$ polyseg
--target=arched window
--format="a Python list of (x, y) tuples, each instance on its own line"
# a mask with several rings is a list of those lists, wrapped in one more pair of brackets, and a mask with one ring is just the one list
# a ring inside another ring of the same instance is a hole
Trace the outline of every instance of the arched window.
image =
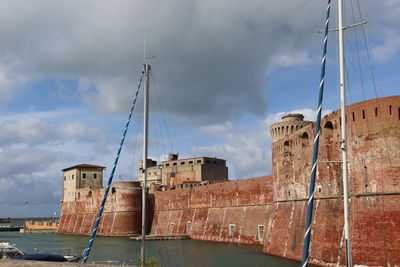
[(289, 147), (289, 142), (287, 141), (284, 142), (284, 147)]
[(303, 134), (301, 136), (302, 139), (308, 139), (309, 137), (307, 132), (303, 132)]
[(88, 193), (88, 197), (91, 198), (92, 196), (92, 191), (89, 191)]
[(325, 129), (333, 129), (333, 125), (331, 121), (327, 121), (324, 126)]

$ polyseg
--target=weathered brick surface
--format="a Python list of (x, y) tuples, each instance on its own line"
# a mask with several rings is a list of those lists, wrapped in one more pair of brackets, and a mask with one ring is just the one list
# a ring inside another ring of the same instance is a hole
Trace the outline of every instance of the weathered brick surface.
[[(99, 224), (97, 234), (105, 236), (127, 236), (141, 233), (141, 190), (137, 189), (133, 189), (135, 184), (127, 182), (121, 182), (111, 185), (115, 190), (114, 194), (111, 190), (106, 203), (102, 218)], [(62, 203), (62, 212), (60, 220), (60, 224), (57, 232), (67, 234), (89, 235), (93, 228), (104, 193), (104, 189), (96, 189), (85, 188), (78, 189), (79, 197), (75, 202), (68, 202)]]
[[(301, 261), (309, 185), (315, 125), (309, 124), (290, 135), (278, 140), (272, 144), (272, 176), (233, 181), (162, 192), (156, 191), (150, 195), (152, 209), (151, 220), (151, 233), (156, 235), (185, 234), (191, 222), (191, 239), (248, 244), (263, 244), (263, 252), (277, 256)], [(353, 257), (353, 263), (375, 266), (387, 266), (387, 262), (400, 265), (400, 96), (395, 96), (366, 101), (349, 106), (347, 110), (349, 170), (349, 187), (351, 198), (351, 233)], [(323, 117), (317, 171), (312, 237), (310, 248), (310, 260), (317, 265), (332, 266), (344, 263), (343, 209), (341, 159), (340, 110)], [(127, 235), (140, 233), (141, 213), (140, 215), (141, 197), (140, 190), (126, 192), (118, 190), (116, 194), (110, 196), (99, 230), (101, 235)], [(63, 203), (63, 211), (58, 232), (63, 233), (90, 234), (100, 203), (103, 190), (95, 189), (93, 200)], [(259, 225), (266, 227), (262, 242), (257, 237), (257, 229)], [(229, 238), (229, 225), (235, 225), (234, 233)], [(87, 195), (89, 190), (81, 190), (82, 195)]]
[[(192, 239), (249, 244), (259, 244), (262, 242), (257, 239), (257, 229), (259, 224), (265, 226), (269, 221), (266, 210), (271, 205), (272, 199), (272, 178), (268, 176), (256, 178), (219, 183), (205, 186), (201, 186), (184, 189), (180, 189), (162, 192), (154, 192), (155, 204), (155, 212), (152, 227), (152, 233), (157, 235), (170, 234), (182, 234), (186, 233), (186, 223), (191, 221), (192, 225), (190, 234)], [(228, 231), (229, 225), (236, 225), (232, 237), (228, 237)]]

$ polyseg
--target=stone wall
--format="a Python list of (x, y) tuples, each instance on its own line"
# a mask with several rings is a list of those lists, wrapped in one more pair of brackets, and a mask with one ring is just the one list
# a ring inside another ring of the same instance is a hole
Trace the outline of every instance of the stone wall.
[[(132, 182), (119, 182), (112, 185), (98, 229), (97, 234), (105, 236), (129, 236), (141, 233), (141, 189), (136, 189), (139, 184)], [(93, 229), (94, 224), (102, 201), (105, 189), (96, 189), (84, 188), (77, 190), (79, 197), (76, 202), (66, 202), (62, 203), (62, 212), (57, 233), (68, 234), (89, 235)]]
[[(266, 227), (266, 223), (271, 212), (272, 200), (272, 180), (271, 176), (218, 183), (205, 186), (198, 186), (190, 188), (179, 189), (162, 192), (158, 191), (154, 192), (155, 205), (151, 233), (157, 235), (180, 234), (190, 234), (192, 239), (247, 244), (261, 244), (263, 236), (260, 239), (257, 233), (259, 224)], [(230, 237), (229, 235), (229, 225), (235, 225), (235, 229)], [(187, 229), (188, 224), (191, 225), (191, 230)]]
[[(149, 195), (151, 224), (149, 230), (152, 235), (190, 234), (192, 239), (245, 244), (262, 244), (264, 253), (295, 260), (301, 260), (308, 194), (315, 124), (308, 124), (272, 144), (272, 162), (273, 176), (268, 176), (167, 191), (155, 191)], [(349, 179), (352, 247), (354, 264), (387, 266), (387, 261), (394, 265), (400, 263), (400, 96), (395, 96), (366, 101), (349, 106), (347, 112), (348, 131)], [(319, 265), (329, 266), (344, 263), (342, 180), (340, 146), (341, 142), (340, 127), (340, 112), (336, 111), (323, 118), (319, 152), (310, 256), (312, 262)], [(140, 233), (140, 209), (141, 197), (140, 190), (127, 189), (125, 184), (110, 196), (99, 230), (100, 235), (128, 235)], [(63, 203), (59, 233), (90, 234), (103, 193), (102, 189), (92, 190), (93, 196), (71, 203)], [(88, 195), (87, 189), (79, 189), (82, 197)], [(264, 234), (259, 236), (260, 227), (264, 227)]]

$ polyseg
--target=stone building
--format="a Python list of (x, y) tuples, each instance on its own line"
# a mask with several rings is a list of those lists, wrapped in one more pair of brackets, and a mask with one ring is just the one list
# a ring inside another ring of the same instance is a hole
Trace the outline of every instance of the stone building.
[(78, 191), (77, 189), (82, 188), (102, 188), (103, 176), (103, 171), (106, 167), (96, 165), (86, 164), (77, 165), (63, 169), (64, 175), (63, 174), (64, 180), (63, 197), (62, 202), (68, 202), (75, 201), (77, 197)]
[[(147, 179), (147, 185), (149, 186), (153, 184), (159, 185), (174, 186), (186, 183), (198, 183), (204, 181), (228, 181), (228, 169), (226, 165), (226, 160), (217, 158), (203, 157), (199, 157), (182, 159), (178, 159), (178, 154), (169, 154), (167, 161), (163, 161), (159, 166), (156, 162), (149, 159), (147, 164), (148, 168)], [(141, 163), (138, 174), (138, 179), (141, 183), (143, 180), (143, 167)]]

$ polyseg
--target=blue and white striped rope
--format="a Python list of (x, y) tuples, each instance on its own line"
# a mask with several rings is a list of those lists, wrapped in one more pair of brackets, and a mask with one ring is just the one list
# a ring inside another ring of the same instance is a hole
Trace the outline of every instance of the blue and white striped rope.
[(114, 163), (112, 171), (109, 178), (108, 182), (101, 205), (91, 236), (86, 249), (85, 248), (84, 255), (82, 261), (82, 263), (86, 263), (89, 256), (94, 239), (96, 236), (97, 231), (98, 227), (104, 208), (109, 191), (118, 162), (120, 154), (126, 135), (127, 131), (133, 112), (141, 85), (143, 78), (143, 73), (138, 83), (137, 90), (135, 95), (133, 101), (128, 119), (126, 123), (120, 144)]
[(310, 188), (308, 204), (306, 224), (306, 229), (304, 239), (303, 251), (302, 262), (302, 267), (306, 267), (307, 265), (309, 254), (309, 248), (311, 236), (311, 227), (313, 208), (314, 195), (317, 166), (318, 150), (319, 146), (320, 126), (323, 96), (326, 60), (326, 56), (329, 24), (330, 8), (331, 0), (328, 0), (324, 36), (323, 50), (323, 54), (321, 66), (321, 74), (319, 88), (319, 95), (318, 106), (316, 114), (316, 130), (315, 134), (313, 154), (312, 161), (312, 168), (310, 180)]

